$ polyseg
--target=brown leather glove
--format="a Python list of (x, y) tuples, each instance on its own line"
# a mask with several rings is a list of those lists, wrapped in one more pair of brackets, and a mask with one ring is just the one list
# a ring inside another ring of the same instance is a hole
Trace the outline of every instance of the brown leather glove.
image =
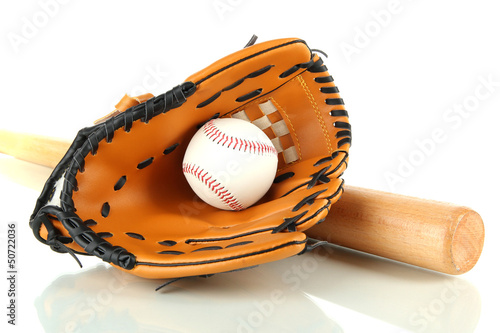
[[(343, 180), (339, 178), (347, 166), (351, 135), (348, 117), (338, 91), (321, 58), (300, 39), (281, 39), (249, 46), (216, 62), (205, 69), (189, 77), (184, 83), (157, 97), (147, 95), (134, 99), (127, 97), (120, 104), (129, 107), (125, 112), (118, 110), (95, 126), (82, 129), (67, 152), (50, 177), (38, 201), (30, 222), (36, 238), (56, 251), (94, 255), (132, 274), (149, 278), (169, 278), (204, 275), (240, 269), (284, 258), (304, 252), (307, 248), (307, 238), (303, 231), (324, 220), (332, 204), (338, 200), (343, 191)], [(182, 160), (187, 145), (199, 126), (215, 117), (232, 117), (246, 120), (255, 124), (269, 136), (279, 154), (278, 172), (271, 189), (258, 203), (242, 211), (225, 211), (206, 205), (197, 198), (182, 173)]]

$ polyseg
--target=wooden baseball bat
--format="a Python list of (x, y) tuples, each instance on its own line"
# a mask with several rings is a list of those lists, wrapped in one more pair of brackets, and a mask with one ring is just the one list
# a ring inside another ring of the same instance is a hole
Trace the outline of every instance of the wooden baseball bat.
[(61, 139), (37, 135), (13, 132), (5, 130), (0, 130), (0, 153), (6, 154), (22, 160), (53, 168), (57, 165), (70, 146), (71, 142)]
[(342, 246), (444, 273), (456, 275), (464, 273), (473, 268), (480, 256), (484, 241), (484, 229), (483, 222), (479, 214), (469, 208), (452, 204), (406, 196), (351, 186), (346, 186), (345, 192), (337, 203), (333, 205), (325, 221), (305, 232), (308, 236)]
[[(305, 233), (310, 237), (353, 249), (444, 273), (458, 275), (466, 272), (473, 268), (480, 256), (484, 241), (484, 227), (481, 217), (474, 211), (466, 207), (350, 186), (346, 186), (345, 191), (340, 200), (334, 205), (325, 221)], [(0, 152), (27, 161), (51, 167), (57, 165), (71, 143), (60, 139), (28, 134), (23, 134), (0, 130)]]

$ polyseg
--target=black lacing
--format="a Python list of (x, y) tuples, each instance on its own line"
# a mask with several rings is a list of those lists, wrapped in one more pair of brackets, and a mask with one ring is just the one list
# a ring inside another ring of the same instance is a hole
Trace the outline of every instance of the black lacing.
[(290, 68), (279, 75), (280, 78), (285, 78), (289, 76), (297, 71), (301, 69), (308, 69), (308, 70), (316, 63), (312, 60), (314, 59), (309, 60), (309, 61), (295, 65)]
[(304, 248), (298, 255), (302, 255), (303, 254), (311, 251), (321, 246), (327, 245), (330, 244), (326, 241), (322, 241), (310, 238), (309, 237), (306, 245)]
[[(251, 79), (264, 74), (271, 69), (274, 65), (267, 65), (235, 81), (222, 89), (222, 90), (218, 91), (213, 95), (207, 99), (199, 103), (195, 108), (202, 108), (210, 104), (219, 98), (223, 93), (231, 90), (235, 88), (241, 84), (247, 79)], [(235, 99), (238, 102), (243, 102), (247, 100), (255, 97), (262, 93), (262, 88), (258, 88), (253, 91), (246, 94)]]
[[(340, 139), (337, 143), (337, 148), (339, 148), (346, 144), (352, 145), (352, 137), (350, 124), (346, 122), (338, 121), (333, 122), (333, 127), (344, 130), (336, 132), (336, 138)], [(314, 64), (307, 69), (309, 71), (313, 73), (320, 73), (327, 72), (327, 68), (320, 57)], [(342, 98), (334, 97), (336, 98), (326, 98), (324, 102), (328, 105), (335, 106), (344, 105), (344, 102)], [(333, 117), (348, 117), (348, 112), (344, 109), (336, 110), (338, 109), (333, 109), (328, 113)], [(315, 82), (323, 84), (324, 83), (329, 83), (335, 81), (331, 75), (327, 75), (325, 76), (319, 76), (314, 78)], [(320, 91), (325, 94), (336, 94), (340, 91), (337, 86), (320, 87)], [(322, 51), (313, 49), (310, 51), (314, 51), (327, 55)]]
[[(314, 173), (310, 175), (310, 179), (298, 185), (281, 196), (284, 197), (297, 190), (305, 186), (309, 189), (315, 186), (318, 182), (323, 183), (327, 183), (330, 181), (328, 177), (339, 169), (342, 165), (346, 163), (348, 156), (348, 152), (343, 150), (335, 150), (332, 154), (317, 161), (313, 166), (318, 166), (324, 163), (331, 161), (335, 158), (340, 154), (344, 154), (342, 160), (338, 163), (336, 167), (331, 170), (330, 171), (331, 165), (325, 168), (321, 169)], [(279, 182), (283, 180), (294, 176), (294, 172), (290, 173), (287, 173), (285, 177), (280, 177), (280, 176), (275, 179), (275, 182)]]
[(175, 278), (168, 280), (167, 281), (156, 288), (155, 287), (155, 291), (158, 291), (163, 288), (171, 284), (181, 280), (184, 279), (185, 279), (185, 277), (181, 277), (179, 278)]
[(286, 229), (292, 232), (296, 231), (296, 227), (299, 220), (301, 218), (308, 213), (308, 210), (305, 211), (295, 216), (288, 218), (284, 218), (284, 222), (279, 225), (275, 228), (273, 229), (272, 234), (277, 233), (282, 231)]
[[(91, 229), (92, 221), (82, 221), (74, 212), (73, 191), (78, 191), (76, 176), (78, 172), (85, 172), (85, 158), (89, 153), (95, 155), (101, 141), (112, 142), (115, 130), (123, 127), (126, 131), (130, 131), (134, 121), (139, 120), (148, 123), (153, 117), (166, 112), (183, 104), (196, 90), (195, 84), (191, 82), (186, 82), (165, 93), (133, 107), (118, 115), (107, 120), (103, 123), (81, 130), (66, 154), (53, 172), (42, 191), (30, 220), (30, 225), (36, 238), (43, 243), (49, 245), (53, 251), (64, 253), (68, 253), (82, 266), (75, 254), (91, 254), (125, 269), (132, 269), (136, 263), (136, 257), (121, 247), (112, 245)], [(60, 197), (61, 207), (45, 205), (53, 195), (56, 181), (64, 176), (63, 188)], [(64, 237), (54, 226), (48, 215), (55, 217), (61, 222), (71, 237)], [(74, 241), (86, 251), (84, 252), (77, 252), (65, 245)], [(40, 230), (43, 223), (48, 233), (46, 241), (40, 235)], [(164, 153), (169, 153), (175, 146), (166, 149)], [(121, 180), (116, 186), (120, 187), (125, 180)], [(141, 166), (147, 164), (150, 160), (145, 160)], [(103, 209), (103, 214), (107, 213)]]
[[(192, 278), (208, 278), (213, 276), (216, 274), (203, 274), (205, 275), (189, 276), (187, 277), (173, 278), (167, 281), (156, 288), (155, 287), (155, 291), (159, 291), (161, 289), (165, 287), (181, 280), (191, 279)], [(232, 270), (223, 272), (220, 273), (230, 273), (242, 271), (252, 269), (258, 267), (258, 265), (252, 265), (254, 266), (250, 266)]]
[[(339, 156), (342, 152), (344, 155), (340, 162), (333, 168), (331, 164), (310, 175), (310, 179), (303, 182), (292, 189), (285, 193), (282, 197), (286, 196), (295, 191), (303, 187), (311, 189), (319, 183), (327, 183), (331, 181), (330, 176), (337, 171), (343, 164), (347, 163), (348, 153), (347, 151), (337, 150), (329, 156), (320, 159), (313, 165), (316, 167), (331, 161)], [(339, 186), (335, 192), (327, 198), (327, 203), (312, 214), (306, 218), (301, 220), (309, 211), (307, 210), (295, 216), (285, 218), (281, 224), (272, 229), (272, 233), (280, 232), (286, 229), (288, 231), (296, 231), (298, 226), (312, 219), (326, 209), (328, 210), (331, 203), (331, 199), (343, 192), (344, 181), (342, 180)], [(303, 198), (293, 207), (292, 212), (295, 212), (299, 210), (305, 205), (312, 205), (318, 196), (326, 191), (326, 188), (315, 192)], [(273, 182), (277, 183), (294, 176), (294, 172), (289, 172), (277, 177)], [(319, 223), (323, 221), (322, 220), (317, 222)]]
[(253, 34), (249, 41), (247, 43), (244, 47), (245, 48), (249, 47), (254, 45), (258, 38), (259, 37), (254, 34)]
[[(66, 246), (66, 244), (73, 243), (73, 238), (64, 236), (54, 226), (50, 220), (45, 214), (41, 214), (32, 227), (35, 235), (37, 239), (49, 246), (53, 251), (61, 253), (69, 253), (75, 260), (81, 268), (82, 264), (72, 249)], [(47, 239), (45, 240), (38, 234), (42, 223), (47, 231)]]
[[(87, 226), (92, 224), (84, 222), (74, 213), (61, 211), (59, 207), (53, 206), (45, 206), (33, 221), (32, 227), (36, 238), (42, 242), (50, 246), (52, 250), (61, 253), (68, 253), (82, 266), (75, 254), (89, 254), (97, 256), (103, 260), (114, 264), (125, 269), (131, 269), (135, 266), (136, 260), (135, 256), (119, 246), (113, 246), (99, 235)], [(47, 216), (47, 214), (54, 215), (63, 225), (71, 237), (64, 237), (54, 226), (52, 222)], [(85, 253), (77, 252), (64, 245), (74, 241), (85, 250)], [(39, 233), (42, 223), (48, 231), (47, 240), (44, 242)]]
[(314, 52), (322, 54), (325, 58), (328, 58), (328, 55), (326, 54), (327, 53), (319, 49), (311, 49), (311, 52)]
[(196, 88), (195, 84), (191, 82), (184, 82), (184, 83), (163, 94), (152, 98), (143, 103), (137, 105), (116, 116), (109, 119), (95, 128), (95, 132), (99, 133), (99, 137), (104, 136), (107, 142), (111, 142), (115, 130), (123, 126), (126, 132), (130, 131), (133, 125), (133, 122), (137, 120), (147, 123), (154, 117), (162, 113), (164, 113), (181, 105), (185, 102), (187, 97), (191, 96), (195, 92)]

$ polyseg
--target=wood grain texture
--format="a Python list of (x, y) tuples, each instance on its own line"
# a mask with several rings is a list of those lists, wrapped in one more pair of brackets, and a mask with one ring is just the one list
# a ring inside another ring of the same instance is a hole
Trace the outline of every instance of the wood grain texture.
[(306, 232), (308, 236), (350, 248), (444, 273), (457, 275), (469, 271), (479, 259), (484, 244), (484, 227), (481, 217), (474, 211), (468, 208), (451, 204), (405, 196), (350, 186), (347, 186), (342, 198), (333, 206), (325, 221)]

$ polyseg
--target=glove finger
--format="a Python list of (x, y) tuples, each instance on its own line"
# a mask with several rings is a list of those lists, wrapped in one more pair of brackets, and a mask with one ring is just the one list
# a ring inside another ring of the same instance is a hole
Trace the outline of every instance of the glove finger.
[(186, 276), (194, 276), (202, 274), (211, 274), (230, 271), (253, 266), (289, 257), (298, 253), (304, 249), (307, 239), (304, 233), (294, 232), (295, 233), (256, 234), (244, 235), (234, 238), (226, 238), (206, 240), (207, 239), (193, 240), (172, 246), (149, 242), (144, 242), (148, 251), (143, 250), (143, 254), (138, 258), (135, 266), (130, 272), (136, 275), (151, 278), (172, 278)]

